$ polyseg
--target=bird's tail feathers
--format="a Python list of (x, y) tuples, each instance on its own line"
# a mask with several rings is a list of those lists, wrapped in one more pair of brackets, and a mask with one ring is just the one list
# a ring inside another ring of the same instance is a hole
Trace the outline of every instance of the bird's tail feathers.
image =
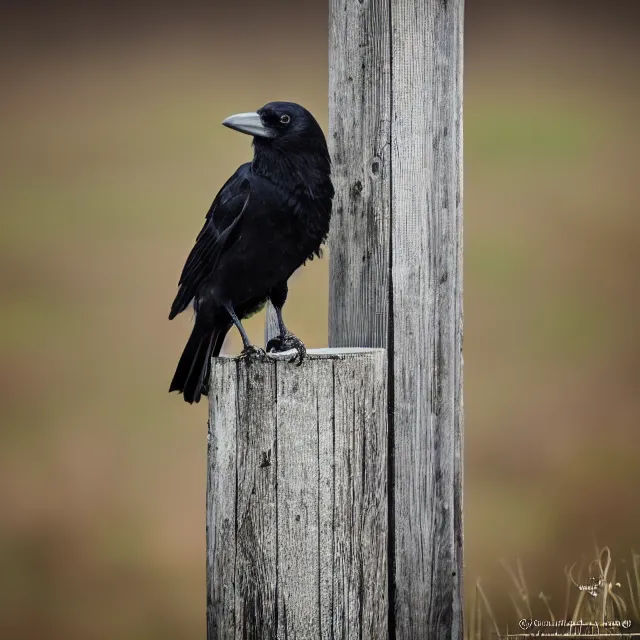
[(177, 391), (183, 394), (184, 400), (189, 403), (199, 402), (201, 395), (207, 392), (210, 365), (210, 361), (214, 347), (219, 341), (219, 330), (212, 330), (202, 327), (196, 320), (196, 322), (178, 363), (169, 391)]

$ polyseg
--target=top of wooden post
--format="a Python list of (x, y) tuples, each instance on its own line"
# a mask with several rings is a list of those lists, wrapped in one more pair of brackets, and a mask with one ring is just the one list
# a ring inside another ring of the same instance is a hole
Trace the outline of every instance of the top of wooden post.
[[(311, 359), (318, 359), (341, 360), (351, 357), (377, 353), (386, 350), (378, 348), (351, 347), (349, 348), (330, 348), (308, 349), (306, 358)], [(267, 353), (267, 358), (274, 361), (287, 361), (296, 353), (294, 349), (285, 352), (275, 353)], [(241, 360), (241, 355), (226, 355), (222, 354), (216, 359), (229, 360)]]

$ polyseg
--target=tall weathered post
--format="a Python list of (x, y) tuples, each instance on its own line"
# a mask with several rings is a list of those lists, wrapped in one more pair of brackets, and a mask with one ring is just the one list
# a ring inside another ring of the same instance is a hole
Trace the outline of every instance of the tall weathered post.
[(462, 638), (462, 428), (462, 112), (463, 0), (330, 0), (330, 54), (329, 139), (336, 195), (330, 240), (330, 346), (388, 347), (389, 374), (389, 563), (390, 637), (399, 640)]

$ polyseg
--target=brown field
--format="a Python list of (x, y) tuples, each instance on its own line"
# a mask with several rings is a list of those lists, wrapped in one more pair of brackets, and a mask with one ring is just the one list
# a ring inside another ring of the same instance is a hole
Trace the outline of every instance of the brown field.
[[(1, 66), (12, 87), (1, 102), (0, 333), (0, 637), (128, 640), (204, 637), (204, 519), (206, 406), (191, 407), (165, 392), (191, 320), (166, 321), (179, 271), (213, 196), (229, 174), (250, 156), (249, 140), (218, 125), (230, 113), (252, 109), (272, 99), (292, 99), (308, 105), (326, 128), (326, 54), (324, 34), (298, 38), (301, 54), (292, 60), (275, 45), (262, 54), (258, 72), (240, 31), (207, 39), (200, 33), (164, 32), (140, 40), (81, 44), (58, 51), (31, 51), (4, 57)], [(533, 594), (543, 590), (558, 601), (564, 594), (564, 566), (592, 553), (594, 541), (610, 546), (616, 559), (640, 549), (640, 331), (640, 192), (638, 184), (637, 48), (598, 25), (582, 25), (569, 35), (550, 24), (515, 24), (503, 38), (470, 34), (465, 71), (465, 554), (468, 591), (480, 575), (499, 618), (510, 608), (501, 559), (522, 561)], [(328, 260), (313, 261), (294, 277), (286, 313), (289, 326), (311, 347), (326, 345)], [(261, 340), (262, 315), (247, 322), (252, 337)], [(233, 352), (241, 344), (234, 333), (226, 345)]]

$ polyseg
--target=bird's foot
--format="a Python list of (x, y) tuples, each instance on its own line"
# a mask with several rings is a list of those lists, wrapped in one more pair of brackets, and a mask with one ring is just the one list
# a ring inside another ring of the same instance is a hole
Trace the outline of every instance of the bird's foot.
[(304, 344), (301, 340), (291, 333), (289, 332), (277, 337), (270, 340), (266, 346), (267, 352), (283, 352), (291, 350), (295, 350), (296, 352), (289, 360), (289, 362), (294, 362), (297, 360), (298, 367), (301, 365), (306, 355), (306, 348)]
[(266, 359), (266, 355), (265, 351), (261, 348), (252, 344), (250, 344), (244, 348), (240, 355), (241, 359), (253, 360), (257, 360), (261, 361)]

